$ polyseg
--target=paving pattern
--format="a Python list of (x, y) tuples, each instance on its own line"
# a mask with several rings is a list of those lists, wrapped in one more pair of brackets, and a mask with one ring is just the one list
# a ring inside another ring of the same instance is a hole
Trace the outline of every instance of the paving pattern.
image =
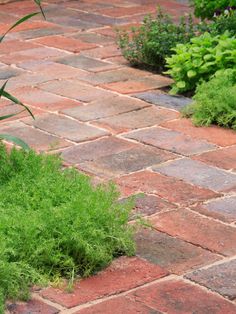
[[(180, 118), (180, 109), (192, 100), (181, 97), (171, 97), (165, 92), (171, 80), (162, 76), (130, 67), (115, 44), (115, 28), (127, 29), (131, 25), (138, 25), (148, 12), (154, 13), (158, 4), (175, 18), (190, 11), (186, 1), (146, 0), (46, 0), (43, 4), (47, 18), (46, 22), (39, 17), (16, 28), (0, 46), (0, 84), (9, 79), (8, 90), (31, 108), (36, 117), (35, 122), (24, 112), (0, 125), (0, 131), (19, 136), (36, 150), (60, 153), (66, 165), (73, 165), (93, 177), (95, 182), (115, 181), (120, 189), (122, 198), (142, 192), (144, 197), (138, 198), (132, 217), (140, 215), (148, 219), (154, 228), (141, 230), (136, 234), (137, 256), (131, 258), (121, 257), (105, 270), (93, 277), (78, 282), (72, 294), (51, 287), (32, 293), (32, 299), (27, 303), (8, 302), (8, 312), (18, 314), (40, 313), (45, 314), (80, 314), (167, 313), (236, 314), (236, 135), (234, 131), (216, 127), (195, 128), (189, 120)], [(26, 0), (0, 6), (0, 34), (4, 32), (16, 19), (35, 10), (34, 1)], [(0, 107), (0, 115), (20, 111), (19, 107), (2, 100)]]

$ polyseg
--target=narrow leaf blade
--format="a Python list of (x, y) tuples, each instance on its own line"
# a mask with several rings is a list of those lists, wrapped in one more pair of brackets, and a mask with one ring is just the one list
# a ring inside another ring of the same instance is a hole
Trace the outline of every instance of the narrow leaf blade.
[(30, 150), (30, 147), (25, 142), (18, 138), (14, 136), (7, 134), (0, 134), (0, 139), (6, 140), (11, 142), (17, 145), (18, 146), (19, 146), (25, 150)]

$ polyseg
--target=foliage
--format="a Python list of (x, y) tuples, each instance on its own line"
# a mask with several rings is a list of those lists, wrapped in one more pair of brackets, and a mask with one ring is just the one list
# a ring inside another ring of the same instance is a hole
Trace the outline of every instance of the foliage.
[(222, 14), (218, 16), (215, 17), (214, 20), (209, 23), (207, 23), (203, 22), (198, 24), (198, 30), (201, 32), (206, 32), (206, 31), (212, 34), (217, 35), (223, 34), (226, 31), (228, 31), (233, 37), (236, 33), (236, 9), (229, 14)]
[(200, 17), (202, 19), (209, 19), (213, 18), (215, 13), (223, 12), (227, 7), (235, 5), (235, 0), (191, 0), (192, 4), (193, 2), (194, 9), (194, 13), (196, 17)]
[(142, 65), (149, 66), (153, 69), (159, 72), (165, 69), (165, 58), (173, 53), (171, 50), (177, 43), (187, 43), (194, 34), (192, 19), (191, 15), (187, 21), (184, 17), (177, 26), (169, 16), (162, 13), (161, 9), (159, 9), (154, 20), (151, 16), (147, 16), (140, 27), (132, 28), (131, 34), (126, 31), (118, 31), (118, 43), (125, 58), (133, 65)]
[[(2, 86), (0, 89), (0, 100), (2, 97), (11, 101), (15, 104), (17, 104), (24, 108), (23, 109), (23, 110), (17, 113), (3, 116), (0, 116), (0, 121), (3, 120), (7, 119), (11, 117), (15, 116), (25, 110), (29, 112), (30, 115), (34, 118), (33, 114), (32, 113), (28, 107), (26, 106), (20, 101), (15, 97), (5, 90), (7, 84), (7, 80)], [(7, 34), (13, 29), (19, 25), (30, 19), (35, 16), (41, 13), (45, 19), (45, 15), (41, 5), (41, 0), (34, 0), (34, 1), (39, 8), (41, 12), (35, 12), (27, 15), (21, 18), (16, 22), (1, 36), (0, 37), (0, 43), (1, 43)], [(0, 140), (3, 139), (7, 140), (16, 144), (24, 149), (29, 149), (29, 146), (24, 142), (20, 139), (14, 136), (12, 136), (8, 134), (0, 134)]]
[(180, 93), (188, 91), (193, 91), (200, 82), (204, 81), (208, 81), (215, 72), (221, 69), (233, 68), (236, 67), (236, 38), (231, 36), (228, 32), (221, 35), (213, 36), (209, 33), (205, 33), (198, 37), (192, 38), (188, 44), (179, 44), (172, 50), (176, 53), (166, 59), (169, 70), (166, 73), (170, 75), (175, 81), (172, 88), (171, 93)]
[(229, 69), (223, 70), (217, 72), (215, 76), (208, 83), (203, 83), (197, 87), (196, 93), (193, 98), (195, 102), (187, 107), (184, 111), (184, 115), (188, 117), (192, 117), (194, 123), (199, 126), (205, 125), (216, 124), (226, 127), (236, 129), (236, 69)]
[(57, 156), (38, 155), (32, 151), (27, 151), (13, 149), (10, 153), (6, 153), (6, 148), (0, 143), (0, 293), (2, 299), (11, 298), (27, 299), (29, 287), (34, 284), (42, 284), (49, 281), (54, 281), (63, 276), (72, 281), (75, 275), (87, 276), (96, 272), (108, 265), (113, 258), (123, 254), (134, 255), (133, 227), (128, 224), (129, 212), (132, 206), (131, 202), (120, 204), (117, 200), (118, 195), (113, 185), (92, 187), (89, 178), (73, 169), (60, 170), (61, 162)]

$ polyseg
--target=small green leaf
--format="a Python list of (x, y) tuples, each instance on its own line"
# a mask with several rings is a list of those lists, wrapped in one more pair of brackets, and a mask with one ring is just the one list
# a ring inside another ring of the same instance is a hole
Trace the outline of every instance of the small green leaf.
[(5, 89), (6, 85), (8, 81), (6, 81), (3, 85), (0, 90), (0, 99), (1, 97), (2, 96)]
[(197, 73), (195, 72), (197, 71), (189, 70), (187, 73), (188, 78), (191, 78), (195, 77)]
[(6, 140), (11, 142), (19, 146), (25, 150), (30, 150), (30, 147), (25, 142), (18, 138), (14, 136), (7, 134), (0, 134), (0, 139)]
[(181, 82), (177, 82), (176, 86), (180, 89), (182, 89), (186, 87), (186, 83), (183, 81), (179, 81)]

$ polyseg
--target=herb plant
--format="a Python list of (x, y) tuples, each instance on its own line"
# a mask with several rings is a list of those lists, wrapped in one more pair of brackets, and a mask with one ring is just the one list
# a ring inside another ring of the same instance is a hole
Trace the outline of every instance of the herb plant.
[(113, 258), (124, 254), (129, 255), (134, 255), (133, 227), (128, 224), (129, 212), (132, 206), (131, 202), (121, 203), (117, 201), (118, 194), (113, 185), (106, 187), (101, 186), (93, 187), (88, 177), (79, 173), (74, 169), (61, 170), (61, 162), (58, 157), (49, 155), (38, 155), (34, 152), (14, 149), (8, 154), (4, 145), (0, 143), (0, 280), (0, 290), (1, 300), (0, 304), (3, 310), (3, 303), (6, 298), (16, 298), (27, 299), (30, 286), (34, 284), (44, 284), (50, 281), (58, 281), (60, 277), (67, 278), (72, 285), (75, 276), (88, 276), (107, 266)]
[(162, 13), (161, 9), (159, 9), (155, 19), (151, 16), (147, 16), (140, 27), (132, 28), (131, 33), (124, 31), (118, 31), (118, 43), (124, 56), (132, 65), (139, 66), (147, 66), (159, 72), (164, 71), (166, 63), (165, 58), (173, 53), (171, 50), (177, 43), (187, 43), (194, 34), (192, 19), (190, 15), (188, 20), (183, 17), (178, 25), (173, 22), (170, 16)]
[(170, 75), (174, 80), (175, 82), (172, 87), (171, 93), (175, 94), (190, 91), (194, 91), (197, 85), (198, 84), (204, 81), (208, 81), (218, 70), (236, 67), (236, 38), (231, 36), (228, 31), (221, 35), (213, 36), (209, 33), (205, 33), (200, 36), (192, 38), (188, 44), (179, 44), (173, 49), (174, 53), (170, 58), (166, 58), (167, 66), (169, 69), (166, 73)]
[(223, 70), (217, 72), (215, 76), (209, 82), (201, 84), (197, 88), (195, 96), (193, 97), (194, 103), (185, 108), (183, 113), (186, 117), (191, 117), (195, 125), (201, 126), (204, 125), (208, 126), (212, 124), (216, 124), (224, 127), (231, 128), (236, 130), (236, 69), (229, 69)]

